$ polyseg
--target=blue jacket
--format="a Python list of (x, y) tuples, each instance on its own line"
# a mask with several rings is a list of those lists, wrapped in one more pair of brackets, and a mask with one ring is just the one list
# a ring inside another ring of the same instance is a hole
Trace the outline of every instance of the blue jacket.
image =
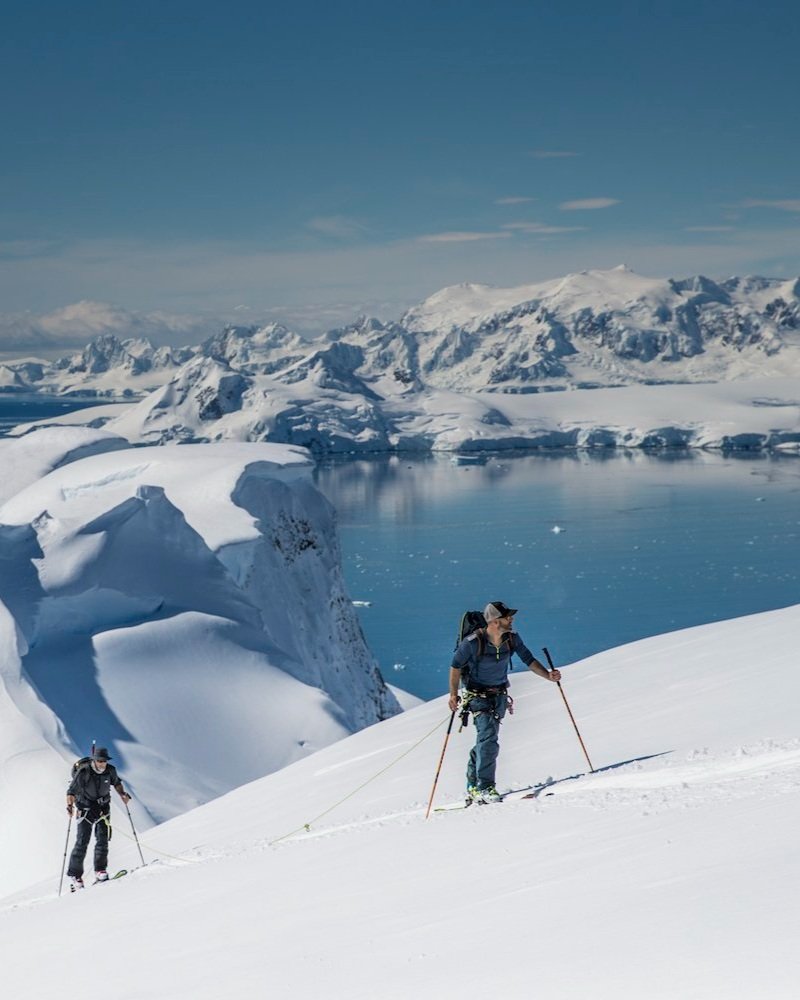
[(510, 667), (512, 654), (518, 655), (526, 665), (530, 665), (535, 658), (516, 632), (506, 633), (507, 639), (498, 647), (494, 646), (483, 632), (482, 641), (483, 649), (479, 656), (480, 640), (479, 633), (474, 633), (463, 640), (454, 653), (451, 667), (462, 671), (465, 678), (464, 682), (466, 687), (497, 687), (507, 683), (507, 677)]

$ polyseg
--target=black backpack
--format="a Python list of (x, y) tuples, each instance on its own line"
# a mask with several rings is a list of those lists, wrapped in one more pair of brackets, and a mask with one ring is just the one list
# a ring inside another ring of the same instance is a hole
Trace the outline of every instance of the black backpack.
[(72, 766), (71, 773), (73, 778), (77, 775), (79, 771), (87, 767), (93, 759), (91, 756), (85, 756), (76, 761)]
[[(454, 649), (457, 649), (463, 640), (476, 633), (478, 645), (477, 652), (478, 657), (482, 656), (485, 646), (485, 630), (487, 623), (482, 612), (475, 610), (467, 610), (462, 616)], [(465, 666), (461, 673), (463, 686), (470, 687), (469, 668)]]
[(474, 633), (478, 632), (478, 655), (482, 654), (485, 641), (482, 630), (486, 628), (487, 624), (486, 620), (482, 612), (475, 610), (467, 610), (462, 616), (454, 649), (457, 649), (463, 640)]

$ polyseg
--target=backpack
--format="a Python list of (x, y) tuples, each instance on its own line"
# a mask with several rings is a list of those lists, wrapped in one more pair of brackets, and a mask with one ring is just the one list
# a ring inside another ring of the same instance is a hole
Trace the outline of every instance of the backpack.
[[(463, 640), (475, 634), (477, 638), (478, 646), (477, 653), (478, 657), (482, 656), (485, 646), (485, 635), (484, 630), (488, 624), (482, 612), (475, 610), (467, 610), (462, 616), (454, 649), (457, 649)], [(461, 671), (462, 685), (468, 688), (470, 683), (469, 668), (465, 667)]]
[(85, 756), (76, 761), (72, 766), (71, 770), (71, 774), (73, 778), (84, 768), (88, 767), (93, 759), (91, 756)]
[(462, 616), (454, 649), (457, 649), (463, 640), (474, 633), (478, 632), (478, 654), (481, 655), (485, 644), (484, 634), (481, 630), (485, 629), (487, 625), (486, 620), (482, 612), (475, 610), (467, 610)]

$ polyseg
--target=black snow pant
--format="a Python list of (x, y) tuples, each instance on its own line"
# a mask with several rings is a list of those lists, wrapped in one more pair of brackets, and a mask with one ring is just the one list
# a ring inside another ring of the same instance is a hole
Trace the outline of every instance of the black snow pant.
[(95, 834), (94, 871), (106, 871), (108, 859), (108, 843), (110, 834), (109, 811), (109, 803), (93, 802), (87, 805), (78, 806), (77, 834), (73, 850), (70, 857), (68, 876), (82, 877), (84, 868), (84, 859), (87, 852), (93, 829)]

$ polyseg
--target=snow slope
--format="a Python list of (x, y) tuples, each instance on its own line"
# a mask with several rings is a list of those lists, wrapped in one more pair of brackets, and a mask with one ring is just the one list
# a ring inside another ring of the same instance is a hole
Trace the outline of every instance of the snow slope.
[[(7, 901), (0, 917), (0, 936), (5, 944), (4, 985), (18, 1000), (50, 1000), (62, 994), (74, 963), (75, 941), (101, 930), (113, 947), (92, 952), (93, 974), (123, 1000), (269, 996), (279, 998), (458, 998), (466, 993), (515, 998), (618, 1000), (794, 1000), (800, 981), (795, 939), (798, 918), (800, 750), (796, 709), (800, 692), (795, 653), (800, 635), (800, 606), (647, 639), (566, 667), (562, 681), (597, 771), (590, 776), (556, 687), (526, 673), (512, 678), (517, 711), (503, 726), (499, 781), (512, 789), (540, 789), (538, 798), (423, 816), (448, 717), (443, 697), (357, 734), (153, 830), (142, 837), (149, 866), (114, 884), (56, 900), (59, 856), (54, 851), (48, 880)], [(472, 728), (449, 741), (437, 801), (457, 800)], [(135, 866), (137, 856), (129, 835), (113, 843), (113, 865)], [(533, 648), (545, 637), (524, 636)]]
[(0, 480), (0, 504), (24, 488), (40, 479), (54, 469), (91, 455), (129, 447), (127, 440), (104, 430), (80, 426), (72, 427), (67, 425), (38, 429), (21, 440), (12, 438), (0, 439), (0, 466), (4, 470)]
[[(369, 652), (343, 582), (333, 510), (311, 483), (308, 453), (270, 444), (115, 450), (72, 461), (15, 493), (0, 509), (0, 786), (10, 802), (24, 798), (32, 773), (54, 794), (35, 800), (27, 810), (6, 810), (0, 830), (0, 891), (24, 884), (43, 864), (41, 837), (56, 851), (68, 764), (95, 739), (109, 747), (135, 794), (141, 823), (173, 816), (400, 710)], [(55, 465), (55, 454), (79, 453), (79, 429), (40, 432), (7, 444), (21, 454), (27, 442), (44, 465)], [(36, 850), (29, 857), (23, 846), (30, 827), (36, 828)], [(100, 446), (116, 446), (119, 440), (96, 431)]]

